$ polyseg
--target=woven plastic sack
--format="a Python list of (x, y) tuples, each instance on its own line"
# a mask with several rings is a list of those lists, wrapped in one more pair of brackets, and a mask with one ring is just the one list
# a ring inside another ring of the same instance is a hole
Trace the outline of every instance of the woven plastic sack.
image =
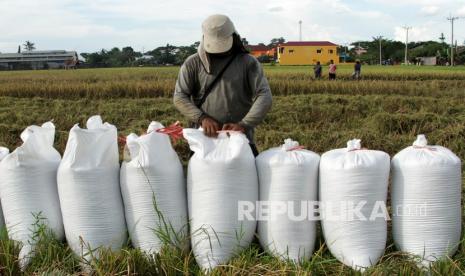
[(347, 148), (332, 150), (323, 154), (320, 161), (320, 198), (322, 214), (322, 227), (326, 243), (333, 256), (346, 265), (362, 270), (375, 264), (384, 253), (387, 234), (387, 221), (388, 217), (385, 204), (386, 200), (390, 165), (389, 155), (381, 151), (362, 149), (359, 140), (354, 139), (347, 143)]
[(32, 256), (35, 244), (39, 240), (38, 233), (44, 225), (48, 231), (52, 231), (53, 235), (60, 240), (64, 238), (64, 233), (57, 188), (56, 176), (61, 157), (53, 146), (55, 133), (55, 127), (50, 121), (40, 126), (33, 125), (26, 128), (21, 134), (23, 144), (10, 154), (5, 157), (0, 163), (0, 196), (3, 208), (3, 212), (8, 233), (10, 239), (21, 242), (22, 246), (19, 254), (20, 266), (23, 270)]
[[(81, 129), (77, 124), (71, 129), (63, 158), (58, 170), (58, 188), (67, 242), (72, 250), (80, 256), (90, 260), (90, 251), (102, 247), (117, 250), (125, 244), (127, 234), (124, 211), (119, 182), (119, 160), (117, 140), (117, 128), (109, 123), (102, 123), (100, 116), (92, 116), (87, 122), (87, 129)], [(98, 252), (94, 252), (93, 256), (98, 257)]]
[[(5, 227), (5, 221), (3, 217), (3, 213), (1, 199), (0, 200), (0, 231), (4, 229)], [(0, 163), (10, 152), (10, 150), (9, 149), (4, 147), (0, 147)]]
[(313, 204), (317, 200), (319, 156), (313, 152), (301, 148), (297, 142), (287, 138), (282, 146), (267, 150), (259, 154), (256, 160), (259, 182), (259, 200), (271, 207), (268, 216), (258, 222), (258, 234), (261, 245), (269, 252), (280, 258), (297, 262), (307, 260), (311, 258), (314, 248), (316, 236), (316, 221), (309, 212), (309, 204)]
[(183, 133), (194, 153), (189, 162), (187, 182), (189, 219), (190, 219), (191, 243), (196, 260), (200, 267), (207, 270), (226, 263), (242, 249), (248, 246), (252, 240), (256, 229), (256, 219), (239, 219), (239, 209), (241, 202), (250, 202), (254, 204), (258, 198), (258, 182), (254, 156), (250, 148), (248, 140), (243, 133), (220, 133), (218, 138), (210, 138), (204, 135), (202, 130), (192, 129), (184, 129)]
[(165, 128), (159, 122), (151, 122), (146, 135), (139, 136), (133, 133), (126, 137), (127, 148), (130, 154), (121, 166), (121, 188), (125, 209), (125, 215), (129, 233), (133, 246), (141, 249), (147, 253), (155, 253), (159, 252), (163, 244), (167, 243), (183, 247), (186, 240), (188, 227), (186, 189), (183, 168), (178, 156), (172, 147), (169, 135), (156, 131)]
[[(2, 161), (4, 157), (8, 155), (9, 153), (9, 149), (5, 147), (0, 147), (0, 161)], [(0, 231), (4, 229), (5, 225), (4, 219), (3, 217), (3, 213), (1, 205), (1, 199), (0, 202)], [(1, 186), (1, 182), (0, 184)]]
[(393, 233), (394, 241), (398, 249), (420, 257), (421, 263), (427, 266), (431, 262), (453, 255), (460, 241), (461, 231), (461, 189), (462, 185), (461, 170), (461, 161), (455, 154), (448, 149), (440, 146), (429, 146), (424, 135), (419, 135), (413, 145), (401, 151), (392, 158), (392, 170), (393, 174), (391, 195), (393, 218)]

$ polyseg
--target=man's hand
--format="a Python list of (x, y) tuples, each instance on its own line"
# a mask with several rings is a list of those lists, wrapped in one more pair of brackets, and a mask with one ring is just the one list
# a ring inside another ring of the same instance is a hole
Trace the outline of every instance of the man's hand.
[(206, 116), (202, 119), (201, 124), (205, 134), (206, 135), (210, 137), (217, 137), (218, 133), (217, 132), (220, 128), (220, 126), (218, 122), (212, 118), (207, 116)]
[(245, 132), (245, 128), (239, 124), (235, 123), (226, 123), (228, 124), (224, 124), (222, 130), (237, 131), (243, 132), (243, 133)]

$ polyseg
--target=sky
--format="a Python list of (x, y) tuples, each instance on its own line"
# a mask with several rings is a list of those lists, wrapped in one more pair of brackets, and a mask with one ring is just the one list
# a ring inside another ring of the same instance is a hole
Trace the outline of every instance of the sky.
[(295, 41), (299, 39), (298, 21), (302, 20), (302, 40), (326, 40), (343, 45), (359, 40), (370, 40), (375, 36), (381, 35), (386, 38), (405, 41), (405, 32), (402, 26), (411, 26), (409, 41), (437, 40), (441, 33), (445, 35), (446, 41), (450, 42), (451, 24), (446, 18), (451, 15), (463, 17), (456, 21), (454, 35), (460, 45), (465, 42), (465, 0), (285, 0), (195, 0), (191, 1), (169, 0), (0, 0), (0, 53), (16, 52), (19, 45), (29, 40), (35, 43), (37, 50), (66, 49), (80, 52), (90, 52), (117, 47), (131, 46), (137, 51), (150, 50), (168, 43), (175, 45), (189, 45), (201, 39), (201, 23), (207, 16), (217, 13), (228, 15), (234, 23), (238, 32), (252, 44), (267, 43), (274, 37), (283, 37), (288, 41)]

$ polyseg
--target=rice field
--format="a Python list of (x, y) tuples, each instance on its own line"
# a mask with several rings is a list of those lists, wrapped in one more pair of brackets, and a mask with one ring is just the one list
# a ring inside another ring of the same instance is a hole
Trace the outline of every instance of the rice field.
[[(348, 139), (360, 138), (364, 147), (386, 151), (391, 156), (412, 143), (417, 134), (426, 134), (430, 143), (446, 146), (465, 161), (465, 67), (432, 67), (366, 66), (362, 68), (362, 81), (351, 81), (352, 67), (340, 65), (337, 81), (313, 80), (311, 67), (264, 66), (273, 94), (273, 109), (257, 130), (256, 141), (259, 151), (280, 145), (285, 138), (293, 138), (309, 149), (321, 154), (331, 149), (343, 147)], [(19, 136), (23, 129), (29, 125), (53, 120), (57, 128), (55, 147), (63, 154), (69, 129), (76, 123), (83, 125), (90, 115), (101, 114), (104, 120), (116, 125), (122, 137), (132, 132), (142, 133), (153, 119), (168, 124), (178, 120), (184, 125), (188, 124), (173, 106), (171, 100), (178, 67), (158, 68), (131, 68), (0, 72), (0, 145), (13, 149), (21, 144)], [(255, 275), (360, 274), (344, 266), (332, 257), (319, 234), (314, 256), (311, 260), (300, 265), (280, 261), (263, 252), (256, 243), (229, 263), (213, 271), (212, 275)], [(183, 252), (168, 248), (159, 255), (148, 258), (139, 251), (128, 246), (118, 253), (103, 250), (101, 259), (92, 261), (91, 266), (95, 275), (155, 275), (200, 274), (191, 252)], [(389, 233), (386, 254), (377, 265), (369, 269), (364, 273), (379, 275), (404, 274), (422, 274), (426, 275), (465, 274), (465, 248), (464, 240), (453, 258), (436, 263), (429, 272), (421, 271), (409, 257), (395, 250)], [(82, 275), (80, 261), (66, 245), (43, 233), (38, 252), (25, 274)], [(18, 245), (9, 240), (4, 232), (0, 236), (0, 275), (20, 275), (17, 263)], [(187, 144), (181, 140), (175, 147), (184, 163), (188, 162), (189, 152)]]

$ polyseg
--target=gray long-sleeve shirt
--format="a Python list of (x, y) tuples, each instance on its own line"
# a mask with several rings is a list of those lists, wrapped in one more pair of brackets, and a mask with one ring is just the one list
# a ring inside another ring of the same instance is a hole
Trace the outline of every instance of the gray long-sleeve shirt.
[(229, 60), (231, 56), (219, 57), (211, 57), (206, 60), (206, 56), (199, 51), (187, 59), (181, 67), (176, 84), (173, 101), (176, 108), (192, 122), (197, 123), (201, 116), (205, 114), (217, 120), (220, 124), (231, 123), (238, 123), (245, 127), (247, 136), (250, 142), (254, 144), (254, 128), (261, 122), (271, 107), (272, 99), (270, 88), (261, 66), (257, 59), (248, 54), (238, 54), (224, 73), (222, 77), (216, 84), (200, 108), (196, 106), (204, 94), (204, 90), (213, 80)]

